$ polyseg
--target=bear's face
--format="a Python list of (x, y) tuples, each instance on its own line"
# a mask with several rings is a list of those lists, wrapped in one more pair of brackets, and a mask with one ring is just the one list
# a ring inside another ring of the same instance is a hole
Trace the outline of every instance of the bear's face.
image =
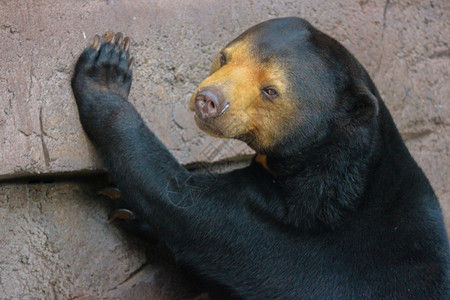
[(195, 113), (195, 120), (200, 129), (215, 137), (234, 138), (242, 140), (259, 153), (269, 152), (276, 147), (283, 145), (286, 139), (294, 137), (299, 141), (309, 139), (327, 131), (330, 121), (338, 114), (341, 94), (348, 88), (350, 75), (344, 65), (350, 56), (342, 46), (342, 53), (331, 53), (330, 49), (334, 49), (337, 42), (314, 28), (306, 21), (296, 18), (286, 18), (267, 21), (250, 28), (224, 48), (213, 60), (210, 75), (200, 85), (191, 98), (189, 106)]
[[(276, 61), (262, 61), (257, 58), (248, 37), (229, 45), (214, 59), (211, 69), (211, 75), (202, 82), (192, 97), (190, 103), (190, 108), (196, 111), (195, 119), (198, 126), (203, 130), (213, 136), (242, 139), (255, 148), (268, 148), (278, 137), (280, 132), (285, 132), (290, 121), (294, 118), (299, 108), (296, 103), (290, 100), (292, 97), (285, 71)], [(226, 101), (223, 112), (217, 116), (210, 117), (199, 112), (199, 108), (195, 96), (206, 89), (216, 93), (223, 93), (222, 101)]]

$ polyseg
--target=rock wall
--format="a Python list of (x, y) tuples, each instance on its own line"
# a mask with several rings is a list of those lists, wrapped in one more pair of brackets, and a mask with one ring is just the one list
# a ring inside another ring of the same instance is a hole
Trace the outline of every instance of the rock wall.
[[(0, 181), (0, 244), (0, 298), (54, 298), (58, 299), (129, 298), (142, 299), (144, 293), (150, 298), (195, 294), (178, 271), (174, 271), (170, 258), (152, 246), (146, 246), (128, 236), (114, 226), (105, 223), (105, 217), (110, 209), (108, 202), (97, 198), (94, 191), (105, 183), (105, 179), (96, 175), (103, 172), (101, 161), (81, 129), (69, 82), (75, 60), (94, 35), (109, 30), (120, 31), (132, 37), (132, 52), (136, 59), (131, 99), (150, 127), (182, 163), (213, 161), (230, 158), (235, 161), (244, 160), (251, 151), (240, 142), (210, 138), (196, 129), (187, 103), (196, 86), (207, 76), (210, 62), (219, 49), (251, 25), (270, 18), (286, 16), (300, 16), (341, 42), (360, 60), (374, 80), (392, 114), (411, 152), (428, 176), (440, 200), (450, 227), (449, 147), (450, 101), (450, 51), (448, 38), (450, 34), (450, 2), (445, 0), (429, 1), (398, 0), (374, 1), (288, 1), (276, 0), (246, 1), (169, 0), (101, 1), (4, 1), (0, 0)], [(55, 183), (29, 183), (22, 178), (52, 178)]]
[(192, 296), (196, 294), (189, 281), (180, 271), (176, 270), (170, 256), (155, 244), (149, 246), (134, 238), (113, 224), (107, 222), (107, 215), (113, 208), (111, 200), (103, 199), (96, 195), (96, 191), (107, 184), (103, 177), (91, 177), (55, 183), (35, 183), (31, 184), (17, 183), (0, 184), (0, 268), (0, 299), (150, 299), (175, 299), (181, 296)]

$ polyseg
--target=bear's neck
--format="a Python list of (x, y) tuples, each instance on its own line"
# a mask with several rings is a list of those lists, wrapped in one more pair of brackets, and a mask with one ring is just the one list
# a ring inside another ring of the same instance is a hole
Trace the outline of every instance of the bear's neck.
[(281, 222), (292, 225), (301, 230), (314, 230), (333, 229), (344, 223), (347, 215), (356, 210), (360, 203), (367, 184), (367, 180), (373, 162), (379, 139), (367, 129), (358, 129), (351, 132), (339, 132), (305, 148), (299, 147), (298, 151), (288, 154), (267, 154), (265, 161), (265, 166), (273, 175), (282, 188), (283, 198), (286, 214)]

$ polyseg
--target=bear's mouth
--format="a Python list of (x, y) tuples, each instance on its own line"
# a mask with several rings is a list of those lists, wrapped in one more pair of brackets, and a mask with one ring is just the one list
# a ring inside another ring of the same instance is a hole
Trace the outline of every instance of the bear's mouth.
[(195, 113), (194, 118), (196, 125), (203, 131), (213, 136), (221, 137), (223, 136), (223, 132), (216, 126), (205, 120), (204, 120)]

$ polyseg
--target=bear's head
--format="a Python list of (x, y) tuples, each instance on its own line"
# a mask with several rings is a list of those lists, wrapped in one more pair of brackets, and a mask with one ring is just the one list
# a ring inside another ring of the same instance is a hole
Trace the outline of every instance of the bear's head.
[(297, 18), (283, 18), (266, 21), (250, 28), (230, 43), (214, 58), (209, 76), (199, 86), (190, 99), (190, 109), (195, 111), (195, 121), (200, 128), (209, 134), (218, 137), (242, 139), (259, 154), (299, 151), (298, 147), (310, 145), (318, 141), (336, 128), (346, 130), (360, 126), (365, 126), (373, 121), (378, 112), (378, 92), (364, 69), (352, 55), (335, 40), (316, 29), (305, 20)]

